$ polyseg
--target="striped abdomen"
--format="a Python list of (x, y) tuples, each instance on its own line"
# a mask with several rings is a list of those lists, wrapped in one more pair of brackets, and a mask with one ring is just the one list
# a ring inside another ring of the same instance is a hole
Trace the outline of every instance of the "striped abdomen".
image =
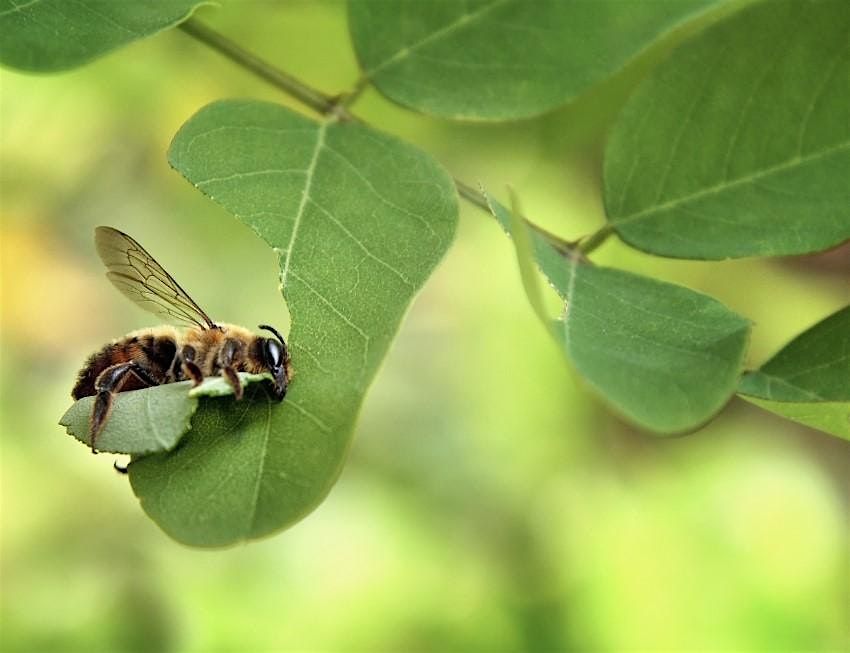
[[(103, 370), (115, 364), (133, 361), (139, 364), (158, 385), (182, 379), (182, 371), (179, 365), (174, 365), (177, 352), (176, 333), (169, 329), (164, 333), (143, 332), (129, 335), (122, 339), (108, 345), (90, 357), (79, 373), (77, 382), (72, 392), (72, 398), (77, 399), (82, 397), (95, 395), (95, 380)], [(135, 376), (130, 375), (120, 391), (139, 389), (147, 386), (139, 381)]]

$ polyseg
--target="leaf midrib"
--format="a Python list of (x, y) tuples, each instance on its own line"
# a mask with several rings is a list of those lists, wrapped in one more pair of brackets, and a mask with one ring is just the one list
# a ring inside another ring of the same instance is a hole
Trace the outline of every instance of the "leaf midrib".
[(715, 195), (727, 190), (753, 182), (800, 165), (804, 165), (838, 152), (850, 149), (850, 141), (846, 141), (837, 145), (803, 156), (796, 156), (785, 162), (739, 178), (732, 181), (724, 181), (713, 186), (648, 207), (638, 212), (619, 218), (614, 216), (610, 221), (615, 227), (634, 222), (643, 218), (653, 217), (653, 215), (708, 196)]
[(464, 26), (473, 24), (483, 16), (498, 7), (515, 0), (494, 0), (489, 4), (483, 6), (471, 13), (462, 15), (452, 22), (429, 34), (411, 45), (398, 50), (373, 68), (364, 72), (364, 77), (371, 78), (377, 73), (400, 60), (408, 57), (414, 52), (428, 44), (433, 42)]
[(294, 246), (296, 241), (302, 218), (310, 199), (310, 193), (319, 158), (319, 154), (324, 145), (325, 137), (329, 123), (324, 121), (317, 130), (316, 142), (312, 154), (311, 159), (305, 172), (305, 183), (302, 195), (293, 224), (289, 242), (287, 246), (281, 277), (281, 285), (285, 288)]
[[(265, 471), (265, 465), (267, 456), (271, 427), (272, 403), (268, 394), (264, 393), (267, 403), (267, 417), (261, 455), (257, 471), (257, 480), (255, 485), (251, 511), (251, 517), (249, 523), (249, 529), (247, 535), (254, 533), (256, 529), (256, 522), (258, 510), (259, 498), (262, 481)], [(255, 392), (251, 400), (255, 400), (257, 392)]]

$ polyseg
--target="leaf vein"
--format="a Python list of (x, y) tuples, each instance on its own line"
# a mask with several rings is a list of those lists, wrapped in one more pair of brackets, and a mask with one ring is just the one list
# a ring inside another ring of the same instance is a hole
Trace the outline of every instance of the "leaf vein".
[(261, 456), (258, 464), (257, 477), (253, 495), (252, 510), (250, 521), (250, 531), (254, 531), (256, 526), (256, 522), (261, 484), (264, 472), (268, 449), (271, 427), (272, 404), (270, 398), (267, 393), (265, 395), (267, 403), (267, 419), (266, 423)]
[(313, 199), (308, 200), (330, 221), (338, 227), (342, 231), (370, 258), (391, 272), (407, 286), (413, 289), (414, 285), (401, 271), (371, 252), (361, 240), (359, 239), (338, 220), (325, 208)]
[(678, 207), (683, 204), (714, 195), (732, 188), (748, 184), (799, 165), (805, 165), (839, 152), (850, 149), (850, 141), (846, 141), (835, 146), (829, 147), (805, 156), (796, 156), (784, 162), (738, 178), (732, 181), (719, 183), (713, 186), (648, 207), (636, 213), (611, 220), (615, 226), (619, 226), (652, 216), (657, 213)]
[(312, 413), (304, 408), (299, 404), (287, 398), (287, 403), (289, 404), (299, 412), (315, 424), (319, 429), (325, 433), (330, 433), (330, 428), (327, 424)]
[(43, 1), (44, 0), (31, 0), (24, 4), (18, 5), (14, 3), (14, 0), (12, 0), (12, 8), (4, 11), (0, 12), (0, 17), (20, 12), (29, 7)]
[(415, 219), (424, 225), (430, 231), (433, 236), (438, 237), (433, 227), (422, 216), (394, 203), (382, 195), (368, 178), (344, 155), (330, 146), (325, 146), (325, 149), (330, 153), (338, 157), (345, 165), (351, 169), (354, 173), (380, 202), (395, 210)]
[(197, 188), (214, 183), (258, 176), (262, 176), (276, 174), (305, 174), (305, 170), (297, 168), (281, 168), (279, 169), (272, 168), (257, 171), (237, 172), (223, 176), (213, 177), (193, 182)]
[(365, 77), (370, 78), (387, 67), (409, 56), (414, 52), (434, 41), (438, 40), (466, 25), (474, 22), (494, 9), (514, 0), (493, 0), (490, 4), (484, 5), (472, 13), (460, 15), (457, 19), (424, 37), (418, 41), (397, 51), (382, 62), (364, 73)]

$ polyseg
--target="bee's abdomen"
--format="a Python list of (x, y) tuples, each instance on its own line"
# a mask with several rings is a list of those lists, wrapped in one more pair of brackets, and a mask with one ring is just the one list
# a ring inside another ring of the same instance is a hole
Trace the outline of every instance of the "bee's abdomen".
[[(176, 341), (171, 336), (157, 336), (146, 334), (128, 337), (108, 345), (90, 357), (79, 373), (77, 382), (71, 395), (75, 399), (96, 394), (95, 381), (101, 372), (112, 365), (133, 361), (145, 370), (150, 378), (161, 384), (169, 381), (168, 375), (177, 351)], [(131, 375), (123, 385), (122, 391), (138, 389), (147, 386)]]

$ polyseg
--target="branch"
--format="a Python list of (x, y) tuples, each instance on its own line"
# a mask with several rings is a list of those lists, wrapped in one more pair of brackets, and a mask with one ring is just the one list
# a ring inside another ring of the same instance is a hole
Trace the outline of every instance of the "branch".
[[(344, 95), (333, 97), (313, 88), (297, 78), (275, 67), (194, 18), (190, 18), (179, 26), (183, 31), (215, 50), (243, 68), (252, 72), (291, 97), (298, 100), (322, 116), (334, 116), (338, 119), (361, 122), (346, 106), (349, 101), (348, 96)], [(531, 222), (527, 218), (523, 218), (529, 227), (544, 237), (561, 253), (568, 254), (577, 250), (577, 244), (565, 240)], [(491, 215), (491, 211), (485, 197), (478, 191), (454, 177), (459, 196)]]
[(180, 29), (212, 48), (239, 65), (267, 81), (288, 95), (296, 99), (322, 115), (330, 115), (334, 110), (336, 105), (332, 98), (310, 87), (296, 78), (276, 68), (197, 20), (193, 18), (179, 24)]

